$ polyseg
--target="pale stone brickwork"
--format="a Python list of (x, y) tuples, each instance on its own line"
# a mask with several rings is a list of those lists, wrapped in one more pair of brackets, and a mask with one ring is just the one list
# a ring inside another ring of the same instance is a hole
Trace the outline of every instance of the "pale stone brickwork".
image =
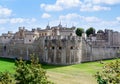
[(103, 31), (102, 30), (98, 31), (96, 35), (92, 36), (91, 34), (88, 38), (83, 32), (82, 37), (80, 37), (76, 36), (75, 32), (75, 28), (74, 26), (70, 28), (62, 27), (61, 23), (57, 26), (51, 27), (48, 25), (47, 24), (46, 29), (37, 28), (30, 31), (25, 29), (25, 27), (19, 27), (19, 28), (18, 32), (15, 33), (9, 32), (6, 34), (2, 34), (0, 37), (0, 56), (4, 57), (13, 58), (17, 58), (21, 57), (26, 60), (29, 60), (30, 56), (30, 54), (35, 53), (39, 58), (41, 62), (52, 64), (65, 65), (74, 64), (88, 61), (92, 61), (106, 59), (120, 57), (119, 53), (120, 39), (120, 34), (119, 32), (115, 32), (111, 30), (107, 30)]

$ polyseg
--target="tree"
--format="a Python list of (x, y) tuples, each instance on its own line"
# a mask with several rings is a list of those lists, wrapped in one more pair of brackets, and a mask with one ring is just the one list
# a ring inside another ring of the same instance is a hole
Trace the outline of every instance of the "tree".
[(34, 54), (32, 54), (31, 57), (30, 63), (27, 63), (21, 59), (20, 60), (16, 60), (15, 66), (16, 64), (16, 69), (15, 74), (12, 74), (8, 72), (1, 72), (0, 75), (0, 84), (53, 84), (52, 82), (48, 81), (46, 73), (47, 72), (42, 69), (40, 63), (39, 65), (39, 61), (37, 57), (36, 59)]
[(98, 84), (120, 84), (120, 61), (118, 60), (117, 60), (114, 62), (109, 63), (104, 66), (102, 71), (101, 72), (97, 72), (95, 76), (97, 80)]
[(15, 84), (15, 80), (13, 75), (11, 73), (7, 72), (0, 72), (0, 84)]
[(32, 56), (31, 54), (31, 59), (30, 64), (28, 64), (22, 60), (20, 58), (20, 61), (16, 61), (16, 67), (17, 65), (16, 70), (16, 72), (15, 77), (17, 81), (17, 84), (51, 84), (51, 82), (47, 80), (46, 72), (42, 69), (40, 64), (39, 63), (38, 58), (35, 58), (35, 57), (34, 53)]
[(77, 28), (76, 31), (75, 31), (77, 36), (82, 36), (82, 33), (84, 33), (84, 29), (82, 28)]
[(95, 29), (92, 27), (91, 27), (87, 29), (86, 32), (87, 36), (91, 35), (92, 33), (94, 36), (95, 32)]
[(98, 30), (97, 33), (104, 33), (104, 31), (102, 30)]

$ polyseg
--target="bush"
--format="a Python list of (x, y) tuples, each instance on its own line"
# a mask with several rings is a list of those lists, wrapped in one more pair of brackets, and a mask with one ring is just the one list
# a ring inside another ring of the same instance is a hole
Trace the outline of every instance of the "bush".
[(0, 72), (0, 84), (15, 84), (15, 80), (13, 75), (11, 73), (7, 72)]
[(34, 55), (31, 55), (31, 59), (30, 64), (28, 64), (22, 60), (20, 58), (20, 61), (16, 61), (16, 67), (17, 65), (16, 69), (16, 73), (15, 75), (17, 82), (18, 80), (18, 84), (46, 84), (50, 83), (47, 79), (46, 72), (42, 69), (40, 64), (39, 63), (38, 58), (35, 58)]
[(117, 61), (106, 64), (103, 68), (101, 72), (97, 72), (95, 76), (97, 80), (98, 84), (120, 84), (120, 61), (119, 60), (115, 60)]
[(21, 59), (18, 61), (18, 59), (15, 63), (16, 67), (16, 71), (14, 75), (13, 73), (13, 77), (10, 73), (6, 72), (2, 73), (1, 71), (0, 78), (0, 82), (3, 84), (53, 84), (52, 82), (48, 81), (46, 73), (46, 71), (42, 69), (40, 63), (39, 65), (39, 61), (37, 57), (36, 59), (34, 54), (31, 55), (31, 59), (30, 63), (27, 63)]

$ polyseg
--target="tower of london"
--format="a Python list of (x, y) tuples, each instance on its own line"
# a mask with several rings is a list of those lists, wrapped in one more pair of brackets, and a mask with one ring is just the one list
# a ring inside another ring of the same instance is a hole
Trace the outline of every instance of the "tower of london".
[(60, 24), (57, 26), (50, 27), (48, 24), (45, 29), (37, 28), (30, 30), (28, 30), (24, 27), (19, 27), (19, 29), (17, 32), (13, 33), (10, 31), (7, 32), (9, 33), (3, 33), (0, 37), (0, 56), (2, 57), (13, 58), (17, 58), (21, 57), (26, 60), (29, 60), (30, 56), (30, 54), (34, 53), (39, 57), (40, 61), (41, 62), (50, 64), (63, 65), (75, 64), (83, 62), (99, 60), (105, 59), (109, 59), (113, 58), (120, 57), (119, 53), (120, 45), (120, 33), (112, 30), (106, 29), (103, 31), (104, 30), (100, 30), (94, 35), (90, 35), (88, 38), (84, 32), (81, 37), (77, 36), (76, 36), (75, 32), (76, 28), (77, 27), (73, 26), (70, 28), (64, 27)]

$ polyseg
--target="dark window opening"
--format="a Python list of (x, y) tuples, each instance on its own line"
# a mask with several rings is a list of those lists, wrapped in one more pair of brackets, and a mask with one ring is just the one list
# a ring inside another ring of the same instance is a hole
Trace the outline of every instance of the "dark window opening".
[(59, 47), (60, 51), (62, 48), (63, 47)]
[(45, 33), (45, 37), (47, 34), (48, 33)]
[(54, 46), (52, 48), (54, 51)]
[(4, 51), (6, 51), (6, 46), (4, 46)]
[(71, 49), (73, 49), (72, 45), (70, 48)]
[(72, 36), (72, 33), (70, 33), (70, 36)]

